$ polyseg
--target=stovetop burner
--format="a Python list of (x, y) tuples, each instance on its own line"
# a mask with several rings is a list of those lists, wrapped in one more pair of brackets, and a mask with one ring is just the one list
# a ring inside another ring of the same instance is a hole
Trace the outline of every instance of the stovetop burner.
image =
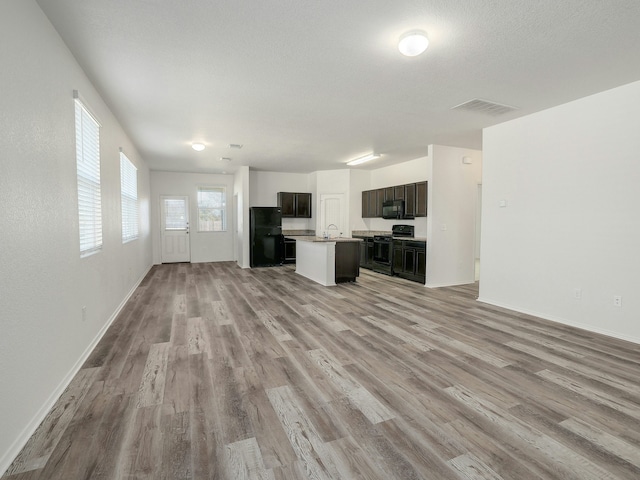
[(399, 237), (403, 238), (410, 237), (414, 237), (415, 226), (411, 225), (393, 225), (392, 230), (392, 237)]

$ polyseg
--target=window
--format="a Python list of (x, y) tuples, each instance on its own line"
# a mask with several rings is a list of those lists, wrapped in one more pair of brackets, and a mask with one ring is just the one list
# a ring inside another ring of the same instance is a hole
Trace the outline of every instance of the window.
[(126, 156), (122, 151), (120, 157), (121, 191), (122, 235), (122, 239), (123, 243), (133, 240), (138, 238), (138, 216), (137, 193), (137, 169)]
[(81, 258), (99, 251), (102, 246), (101, 188), (100, 177), (99, 124), (77, 97), (76, 92), (75, 109), (76, 146), (77, 174), (80, 250)]
[(200, 187), (198, 190), (198, 232), (205, 232), (226, 231), (226, 191), (224, 187)]

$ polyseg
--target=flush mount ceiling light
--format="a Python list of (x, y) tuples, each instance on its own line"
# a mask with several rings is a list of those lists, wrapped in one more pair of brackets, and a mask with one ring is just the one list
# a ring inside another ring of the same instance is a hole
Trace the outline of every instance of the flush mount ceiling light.
[(367, 155), (353, 160), (348, 162), (346, 165), (351, 166), (353, 166), (361, 164), (369, 161), (375, 159), (380, 158), (381, 155), (372, 153)]
[(192, 143), (192, 148), (197, 151), (201, 151), (205, 149), (205, 145), (202, 143)]
[(413, 30), (402, 35), (398, 44), (398, 49), (403, 55), (411, 57), (419, 55), (427, 49), (429, 42), (425, 31)]

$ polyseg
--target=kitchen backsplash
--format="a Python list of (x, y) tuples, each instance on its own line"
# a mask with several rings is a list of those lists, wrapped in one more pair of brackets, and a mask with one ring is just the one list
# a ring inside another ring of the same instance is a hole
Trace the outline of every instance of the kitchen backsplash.
[(352, 232), (352, 236), (364, 236), (385, 235), (390, 235), (393, 233), (390, 231), (386, 231), (364, 230), (353, 230)]

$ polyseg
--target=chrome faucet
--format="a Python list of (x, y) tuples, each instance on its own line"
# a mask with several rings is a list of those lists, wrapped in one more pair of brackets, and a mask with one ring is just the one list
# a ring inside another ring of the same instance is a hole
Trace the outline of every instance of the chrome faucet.
[(329, 230), (330, 230), (332, 226), (334, 230), (338, 230), (338, 227), (334, 224), (330, 224), (326, 227), (325, 238), (330, 240), (331, 236), (328, 231)]

